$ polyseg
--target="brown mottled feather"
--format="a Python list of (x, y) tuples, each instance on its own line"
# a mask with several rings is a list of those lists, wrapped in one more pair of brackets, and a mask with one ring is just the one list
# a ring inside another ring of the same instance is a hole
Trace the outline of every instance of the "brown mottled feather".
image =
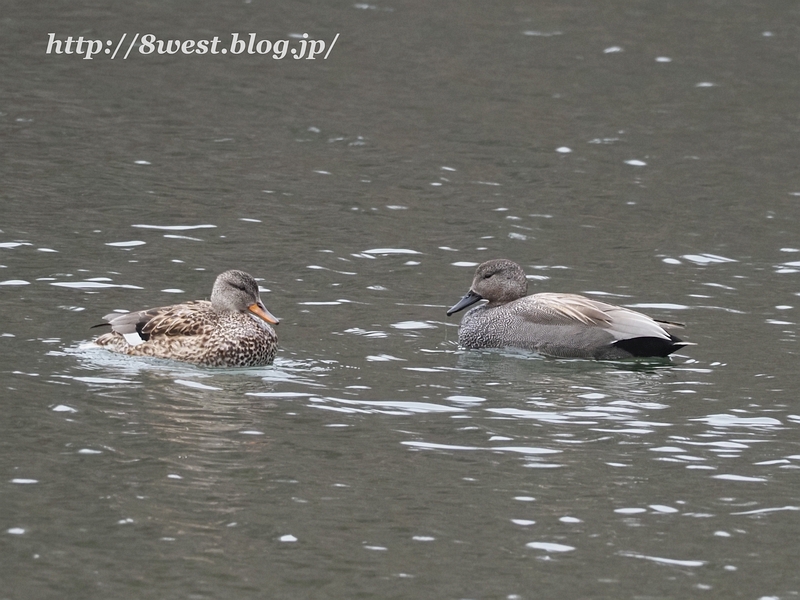
[(192, 301), (185, 303), (169, 306), (154, 310), (146, 311), (147, 322), (142, 328), (142, 333), (152, 336), (162, 335), (175, 336), (183, 335), (190, 336), (209, 335), (214, 321), (208, 318), (208, 313), (211, 309), (211, 303), (207, 301)]
[[(273, 361), (277, 348), (277, 337), (274, 331), (262, 318), (258, 318), (248, 307), (256, 303), (266, 312), (258, 296), (258, 286), (248, 274), (238, 271), (229, 271), (217, 277), (211, 301), (199, 300), (123, 314), (114, 313), (104, 316), (113, 331), (97, 338), (96, 343), (110, 350), (130, 355), (158, 357), (184, 361), (206, 366), (257, 366), (269, 364)], [(130, 344), (129, 339), (139, 343)]]

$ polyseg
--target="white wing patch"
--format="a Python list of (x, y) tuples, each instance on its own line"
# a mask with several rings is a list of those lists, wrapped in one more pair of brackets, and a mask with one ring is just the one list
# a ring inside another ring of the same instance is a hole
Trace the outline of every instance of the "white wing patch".
[(130, 333), (126, 333), (122, 334), (125, 339), (129, 345), (134, 346), (144, 343), (144, 340), (140, 337), (138, 333), (134, 332)]

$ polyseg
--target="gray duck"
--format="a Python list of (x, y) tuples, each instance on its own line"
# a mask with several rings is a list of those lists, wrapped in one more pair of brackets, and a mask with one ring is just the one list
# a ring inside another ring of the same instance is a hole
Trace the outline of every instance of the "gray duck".
[(465, 314), (459, 327), (459, 345), (471, 349), (512, 347), (536, 351), (541, 354), (555, 357), (612, 360), (640, 357), (665, 357), (690, 343), (681, 340), (666, 330), (682, 325), (653, 319), (639, 312), (591, 299), (577, 294), (547, 293), (527, 294), (528, 281), (522, 268), (511, 260), (497, 259), (485, 262), (478, 266), (469, 292), (456, 304), (446, 312), (449, 316), (484, 299), (489, 302), (471, 309)]

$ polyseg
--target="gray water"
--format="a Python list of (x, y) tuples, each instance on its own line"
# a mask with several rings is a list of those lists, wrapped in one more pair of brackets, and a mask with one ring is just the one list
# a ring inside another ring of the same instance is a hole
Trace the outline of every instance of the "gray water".
[[(0, 75), (0, 390), (0, 598), (559, 598), (793, 598), (800, 595), (797, 553), (799, 497), (798, 310), (800, 291), (798, 65), (799, 8), (796, 3), (679, 2), (265, 2), (181, 3), (4, 2)], [(687, 325), (680, 336), (694, 343), (666, 362), (614, 363), (554, 360), (514, 351), (461, 351), (456, 344), (458, 320), (443, 313), (467, 291), (476, 263), (499, 256), (519, 261), (531, 278), (531, 291), (581, 292)], [(116, 356), (88, 345), (103, 314), (207, 297), (217, 272), (238, 267), (259, 278), (266, 307), (281, 318), (276, 364), (262, 369), (208, 370), (174, 363)], [(149, 33), (164, 39), (198, 40), (254, 32), (264, 39), (336, 41), (327, 59), (301, 60), (254, 55), (130, 55), (128, 60), (46, 53), (49, 32), (104, 40)]]

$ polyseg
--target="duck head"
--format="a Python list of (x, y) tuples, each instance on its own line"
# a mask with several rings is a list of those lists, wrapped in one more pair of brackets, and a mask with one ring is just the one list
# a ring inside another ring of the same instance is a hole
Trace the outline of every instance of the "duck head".
[(517, 263), (506, 259), (495, 259), (483, 263), (478, 266), (469, 292), (457, 303), (446, 312), (448, 316), (466, 308), (484, 299), (488, 300), (487, 306), (494, 306), (508, 303), (523, 297), (527, 295), (527, 279), (523, 270)]
[(247, 273), (237, 270), (230, 270), (218, 275), (212, 290), (211, 303), (215, 310), (245, 313), (273, 325), (277, 325), (280, 321), (267, 310), (260, 298), (258, 285), (254, 278)]

